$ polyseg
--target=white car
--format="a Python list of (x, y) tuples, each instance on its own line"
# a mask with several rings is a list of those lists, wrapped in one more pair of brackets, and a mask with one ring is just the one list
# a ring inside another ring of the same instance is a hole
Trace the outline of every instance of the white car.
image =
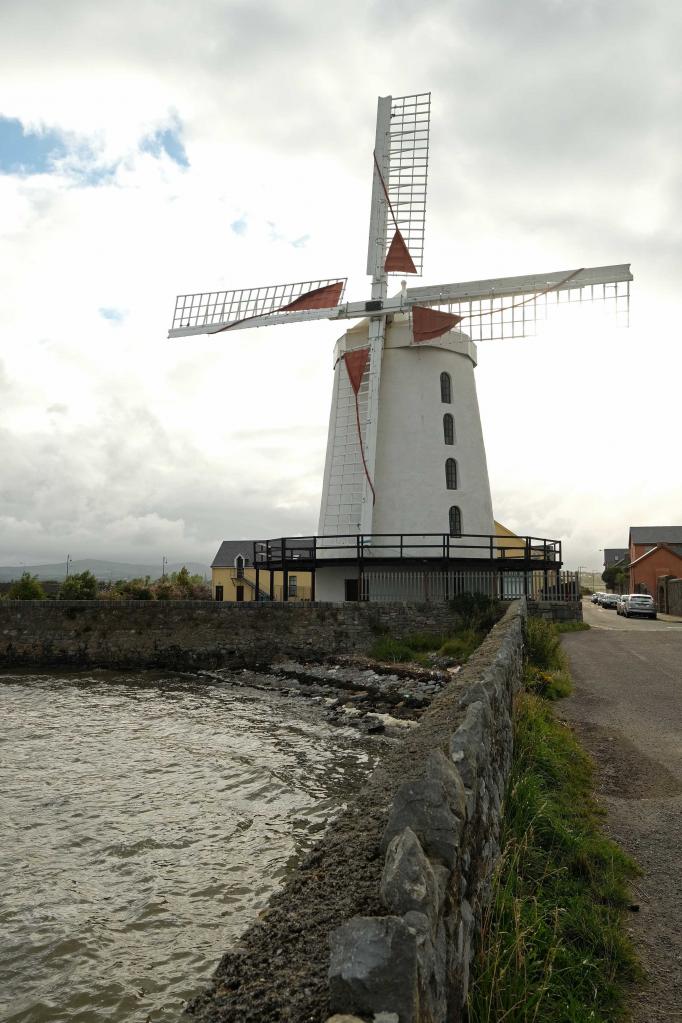
[(636, 593), (626, 595), (623, 605), (622, 614), (627, 618), (634, 616), (641, 616), (650, 618), (655, 620), (657, 617), (657, 610), (652, 596), (648, 594)]

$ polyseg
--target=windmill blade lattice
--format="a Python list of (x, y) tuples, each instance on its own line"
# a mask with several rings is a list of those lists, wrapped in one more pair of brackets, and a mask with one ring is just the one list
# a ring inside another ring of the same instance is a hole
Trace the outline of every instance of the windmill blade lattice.
[(410, 305), (421, 304), (461, 316), (461, 329), (475, 341), (510, 339), (534, 336), (539, 320), (544, 320), (552, 307), (565, 304), (600, 303), (611, 308), (615, 314), (617, 326), (629, 327), (629, 307), (631, 272), (628, 264), (539, 275), (530, 275), (407, 290), (407, 298)]
[(342, 300), (348, 278), (334, 278), (233, 290), (190, 294), (177, 296), (170, 336), (177, 336), (183, 331), (212, 333), (240, 325), (267, 315), (286, 322), (288, 312), (333, 308)]
[[(389, 169), (385, 183), (391, 215), (387, 218), (385, 251), (388, 251), (397, 227), (403, 239), (414, 264), (416, 273), (421, 276), (423, 263), (430, 123), (430, 92), (393, 98), (391, 102), (391, 114), (389, 135)], [(402, 276), (403, 270), (394, 272)]]

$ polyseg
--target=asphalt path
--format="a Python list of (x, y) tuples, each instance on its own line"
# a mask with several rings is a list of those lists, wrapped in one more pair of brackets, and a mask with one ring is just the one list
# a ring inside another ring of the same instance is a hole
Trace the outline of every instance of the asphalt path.
[(634, 884), (633, 911), (627, 920), (649, 976), (649, 984), (631, 994), (632, 1023), (671, 1023), (682, 1020), (682, 620), (663, 615), (657, 620), (627, 619), (585, 602), (584, 619), (593, 627), (588, 631), (564, 635), (563, 642), (568, 655), (575, 688), (574, 694), (559, 705), (558, 713), (573, 726), (597, 762), (597, 793), (607, 812), (606, 827), (614, 839), (638, 861), (644, 875)]

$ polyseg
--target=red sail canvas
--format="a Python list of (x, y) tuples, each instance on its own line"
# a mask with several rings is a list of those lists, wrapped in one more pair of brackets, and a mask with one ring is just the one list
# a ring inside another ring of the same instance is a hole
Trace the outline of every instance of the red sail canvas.
[(415, 266), (406, 244), (400, 231), (396, 229), (395, 233), (387, 254), (384, 267), (386, 272), (394, 272), (417, 273)]
[(298, 310), (331, 308), (337, 305), (343, 289), (343, 282), (336, 283), (312, 290), (301, 295), (288, 304), (281, 307), (278, 311), (289, 311)]
[(344, 354), (344, 360), (353, 391), (357, 396), (361, 383), (362, 379), (369, 355), (369, 348), (362, 348)]
[(446, 333), (458, 324), (464, 318), (458, 315), (442, 312), (429, 308), (414, 306), (412, 310), (413, 322), (413, 336), (416, 343), (435, 339)]

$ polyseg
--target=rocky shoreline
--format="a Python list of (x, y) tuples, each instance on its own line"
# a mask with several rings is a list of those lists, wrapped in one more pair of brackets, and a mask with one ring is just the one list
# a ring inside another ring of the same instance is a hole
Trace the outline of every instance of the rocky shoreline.
[(415, 665), (382, 664), (366, 658), (338, 657), (315, 663), (286, 660), (257, 671), (245, 668), (238, 672), (218, 669), (203, 671), (199, 675), (236, 686), (277, 693), (287, 697), (301, 698), (320, 704), (324, 719), (334, 725), (356, 728), (367, 734), (398, 738), (417, 723), (432, 701), (462, 668), (450, 659), (448, 667), (428, 669)]

